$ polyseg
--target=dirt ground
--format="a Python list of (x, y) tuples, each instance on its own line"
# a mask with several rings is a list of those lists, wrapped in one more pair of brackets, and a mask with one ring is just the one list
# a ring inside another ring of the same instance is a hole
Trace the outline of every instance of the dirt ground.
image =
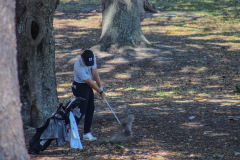
[[(174, 19), (170, 20), (168, 11), (153, 14), (148, 13), (143, 16), (141, 22), (144, 35), (154, 46), (150, 48), (127, 49), (122, 52), (97, 52), (98, 66), (100, 76), (107, 94), (107, 98), (120, 120), (130, 114), (136, 116), (132, 126), (133, 136), (127, 141), (116, 143), (107, 143), (100, 144), (81, 140), (84, 150), (69, 149), (69, 144), (58, 147), (54, 141), (48, 149), (38, 155), (30, 155), (31, 159), (37, 160), (54, 159), (80, 159), (84, 160), (103, 159), (154, 159), (163, 160), (168, 159), (187, 160), (198, 159), (205, 160), (218, 159), (231, 160), (240, 159), (240, 113), (239, 108), (240, 104), (239, 93), (235, 91), (235, 86), (240, 85), (239, 66), (239, 48), (232, 49), (226, 44), (229, 40), (214, 39), (212, 43), (197, 37), (214, 34), (207, 33), (174, 35), (157, 29), (159, 26), (167, 28), (176, 23)], [(65, 103), (73, 98), (70, 87), (73, 80), (73, 64), (83, 50), (96, 45), (101, 34), (101, 14), (99, 6), (92, 5), (79, 8), (58, 8), (54, 21), (56, 44), (56, 73), (58, 86), (59, 102)], [(96, 93), (96, 109), (91, 133), (100, 140), (108, 137), (115, 133), (119, 124), (105, 102), (104, 103)], [(176, 13), (170, 17), (180, 17), (185, 21), (196, 21), (195, 15), (186, 16), (181, 13)], [(34, 133), (34, 129), (24, 131), (27, 143)], [(82, 137), (83, 125), (83, 119), (79, 126), (79, 132)], [(232, 39), (232, 43), (239, 43), (240, 39)]]

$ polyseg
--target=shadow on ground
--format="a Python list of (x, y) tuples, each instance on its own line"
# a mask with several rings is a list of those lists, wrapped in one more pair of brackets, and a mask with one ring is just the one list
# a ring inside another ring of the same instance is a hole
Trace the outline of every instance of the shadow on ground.
[[(58, 147), (53, 143), (48, 149), (37, 156), (31, 155), (31, 159), (40, 159), (48, 157), (50, 159), (230, 159), (239, 159), (240, 120), (239, 111), (239, 93), (234, 92), (235, 86), (239, 84), (239, 48), (232, 50), (227, 43), (239, 43), (239, 40), (227, 40), (215, 39), (207, 40), (195, 38), (198, 37), (215, 35), (211, 33), (184, 35), (174, 35), (160, 34), (154, 31), (143, 33), (154, 46), (150, 48), (143, 48), (127, 49), (123, 52), (101, 52), (97, 53), (99, 73), (107, 94), (109, 102), (121, 120), (129, 114), (136, 115), (133, 124), (133, 137), (129, 141), (118, 143), (95, 144), (90, 142), (82, 141), (84, 149), (80, 151), (73, 149), (70, 156), (69, 145)], [(56, 40), (56, 67), (59, 97), (59, 101), (66, 102), (73, 97), (70, 88), (73, 79), (73, 64), (81, 52), (89, 47), (96, 45), (101, 33), (100, 21), (101, 23), (101, 13), (94, 11), (97, 7), (95, 6), (93, 11), (83, 12), (76, 10), (59, 10), (56, 14), (56, 25), (60, 20), (71, 21), (72, 25), (68, 24), (60, 26), (55, 30)], [(93, 134), (99, 139), (103, 139), (114, 134), (119, 124), (105, 103), (96, 94), (96, 110), (92, 130)], [(173, 22), (164, 22), (165, 28), (169, 25), (178, 25)], [(88, 22), (97, 27), (87, 28), (85, 23)], [(82, 121), (79, 127), (80, 137), (82, 134)], [(164, 24), (160, 21), (152, 26), (160, 26)], [(227, 35), (233, 35), (237, 32), (232, 32)], [(99, 21), (94, 21), (97, 16)]]

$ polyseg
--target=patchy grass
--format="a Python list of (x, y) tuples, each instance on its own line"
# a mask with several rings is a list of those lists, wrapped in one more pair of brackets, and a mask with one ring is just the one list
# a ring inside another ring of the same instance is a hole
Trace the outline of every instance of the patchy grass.
[[(234, 13), (240, 8), (238, 3), (235, 8), (233, 0), (152, 0), (151, 2), (161, 11), (153, 14), (147, 13), (141, 22), (143, 32), (146, 37), (154, 46), (153, 48), (145, 48), (132, 51), (131, 56), (117, 53), (97, 53), (99, 71), (109, 102), (120, 119), (131, 113), (135, 115), (133, 126), (133, 135), (132, 139), (121, 144), (99, 144), (83, 141), (84, 150), (72, 150), (72, 155), (68, 153), (69, 146), (57, 147), (53, 145), (41, 154), (37, 156), (30, 155), (32, 159), (42, 159), (46, 157), (59, 159), (58, 154), (65, 159), (187, 159), (239, 159), (240, 120), (239, 116), (240, 94), (235, 92), (235, 86), (240, 85), (239, 63), (240, 39), (239, 19)], [(61, 102), (67, 102), (73, 97), (70, 86), (73, 80), (73, 64), (81, 51), (97, 43), (101, 34), (101, 14), (96, 6), (90, 1), (71, 1), (63, 0), (58, 8), (54, 22), (56, 45), (56, 66), (59, 100)], [(114, 134), (114, 130), (118, 125), (116, 120), (107, 106), (96, 93), (96, 106), (99, 110), (95, 114), (93, 125), (93, 134), (102, 139)], [(82, 128), (78, 129), (82, 134)], [(87, 3), (91, 3), (88, 7)]]
[[(169, 0), (160, 1), (156, 0), (156, 1), (152, 0), (152, 2), (157, 8), (161, 10), (160, 13), (167, 13), (165, 12), (172, 13), (164, 16), (165, 17), (151, 18), (155, 22), (160, 22), (164, 24), (161, 28), (162, 33), (173, 35), (179, 35), (183, 34), (188, 33), (188, 35), (194, 34), (205, 33), (217, 33), (219, 36), (222, 33), (233, 38), (239, 37), (239, 17), (237, 16), (240, 11), (240, 3), (236, 3), (235, 4), (236, 0), (220, 0), (216, 1), (212, 0)], [(168, 25), (167, 30), (165, 29), (165, 25)]]
[(175, 94), (179, 94), (177, 95), (181, 94), (181, 92), (177, 90), (172, 90), (170, 91), (158, 91), (154, 94), (157, 96), (161, 96), (166, 97), (171, 96)]
[(83, 5), (96, 4), (100, 4), (101, 1), (99, 0), (61, 0), (60, 3), (61, 4), (62, 2), (63, 5), (67, 5), (67, 3), (74, 3), (72, 4), (76, 3), (75, 4), (77, 3)]
[(219, 14), (228, 17), (232, 17), (230, 16), (236, 17), (238, 14), (240, 7), (240, 5), (238, 1), (236, 0), (151, 0), (152, 4), (161, 8), (165, 10), (172, 11), (181, 11), (197, 13), (206, 13), (204, 14), (214, 15)]

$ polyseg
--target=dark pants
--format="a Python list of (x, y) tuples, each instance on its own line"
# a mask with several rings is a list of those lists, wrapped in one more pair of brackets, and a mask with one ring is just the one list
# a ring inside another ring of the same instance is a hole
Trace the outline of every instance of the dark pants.
[(73, 84), (73, 86), (76, 86), (76, 88), (72, 87), (72, 90), (75, 97), (81, 97), (86, 99), (86, 100), (81, 102), (80, 106), (78, 106), (80, 109), (80, 113), (82, 114), (80, 118), (76, 118), (75, 116), (77, 124), (79, 124), (80, 121), (85, 114), (84, 131), (84, 133), (87, 133), (91, 131), (90, 128), (91, 128), (94, 111), (95, 106), (94, 105), (94, 94), (92, 89), (88, 84), (84, 83), (78, 83), (74, 81)]

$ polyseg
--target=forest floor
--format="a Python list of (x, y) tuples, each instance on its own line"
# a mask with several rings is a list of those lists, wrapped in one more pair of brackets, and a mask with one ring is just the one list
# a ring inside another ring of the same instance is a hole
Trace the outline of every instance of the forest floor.
[[(96, 53), (98, 60), (98, 70), (110, 104), (120, 120), (132, 113), (135, 117), (132, 125), (133, 135), (128, 141), (116, 143), (96, 143), (82, 140), (83, 150), (72, 149), (70, 154), (69, 143), (63, 146), (57, 147), (55, 141), (45, 150), (38, 155), (29, 155), (33, 160), (74, 159), (90, 160), (97, 159), (151, 159), (166, 160), (170, 159), (185, 160), (199, 159), (203, 160), (218, 159), (232, 160), (240, 159), (240, 93), (235, 91), (235, 86), (240, 85), (239, 62), (240, 41), (239, 24), (223, 21), (217, 17), (180, 11), (172, 12), (164, 9), (158, 13), (146, 13), (141, 19), (142, 31), (146, 38), (154, 45), (150, 48), (127, 49), (122, 52), (100, 52)], [(73, 65), (83, 50), (96, 45), (101, 35), (101, 13), (99, 5), (83, 5), (72, 1), (58, 6), (55, 16), (54, 24), (56, 43), (56, 72), (59, 102), (65, 103), (72, 99), (71, 84), (73, 80)], [(105, 102), (96, 94), (96, 109), (93, 122), (92, 133), (100, 140), (108, 137), (115, 133), (119, 125), (117, 121)], [(28, 129), (25, 134), (27, 144), (35, 129)], [(82, 138), (83, 126), (83, 119), (79, 126), (79, 133)]]

